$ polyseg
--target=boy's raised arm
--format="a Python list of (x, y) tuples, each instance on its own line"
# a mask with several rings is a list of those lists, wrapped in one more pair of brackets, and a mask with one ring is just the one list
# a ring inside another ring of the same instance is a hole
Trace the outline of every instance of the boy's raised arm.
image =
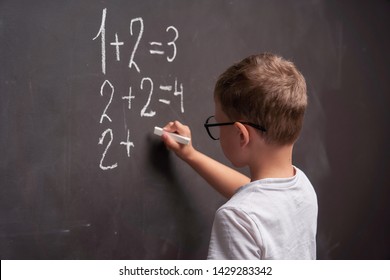
[[(187, 145), (180, 144), (175, 141), (167, 134), (163, 134), (162, 138), (167, 148), (175, 152), (177, 156), (187, 163), (201, 176), (215, 189), (220, 193), (227, 198), (230, 198), (236, 192), (238, 188), (250, 182), (250, 178), (239, 172), (195, 150), (191, 143)], [(191, 137), (191, 132), (188, 126), (186, 126), (177, 121), (171, 122), (164, 127), (164, 130), (170, 132), (174, 132), (187, 137)]]

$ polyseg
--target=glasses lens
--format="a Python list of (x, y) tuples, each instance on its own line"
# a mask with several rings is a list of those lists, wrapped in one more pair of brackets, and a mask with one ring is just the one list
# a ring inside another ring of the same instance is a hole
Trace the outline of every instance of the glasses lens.
[[(220, 127), (218, 126), (209, 126), (208, 129), (210, 135), (213, 139), (217, 140), (219, 139), (219, 135)], [(215, 124), (216, 122), (215, 117), (211, 117), (208, 121), (208, 124)]]

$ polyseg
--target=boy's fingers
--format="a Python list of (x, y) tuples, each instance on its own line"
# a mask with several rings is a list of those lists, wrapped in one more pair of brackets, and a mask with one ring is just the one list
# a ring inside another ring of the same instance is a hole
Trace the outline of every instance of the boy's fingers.
[(174, 124), (175, 129), (176, 127), (176, 131), (174, 131), (180, 135), (188, 137), (191, 137), (191, 135), (189, 127), (184, 125), (178, 121), (175, 121)]
[(190, 132), (189, 128), (178, 121), (173, 121), (175, 122), (170, 122), (162, 129), (168, 132), (173, 132), (183, 136), (190, 137)]
[(170, 132), (174, 132), (175, 130), (174, 126), (174, 122), (169, 122), (165, 127), (164, 125), (163, 130)]
[(168, 149), (170, 149), (175, 150), (179, 148), (179, 144), (171, 137), (170, 138), (169, 134), (165, 133), (161, 136), (163, 141)]

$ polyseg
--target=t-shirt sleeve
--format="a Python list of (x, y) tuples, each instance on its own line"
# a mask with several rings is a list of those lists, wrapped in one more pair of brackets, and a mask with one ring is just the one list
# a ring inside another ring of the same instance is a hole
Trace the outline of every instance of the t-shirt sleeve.
[(242, 211), (234, 208), (221, 208), (216, 213), (214, 220), (209, 249), (208, 259), (261, 259), (260, 240), (256, 240), (256, 236), (260, 235), (254, 232), (259, 230), (249, 215)]

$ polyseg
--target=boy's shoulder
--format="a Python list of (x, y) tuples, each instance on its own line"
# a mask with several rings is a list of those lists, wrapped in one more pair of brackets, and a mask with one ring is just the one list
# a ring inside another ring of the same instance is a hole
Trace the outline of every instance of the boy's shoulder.
[(239, 188), (233, 197), (217, 210), (220, 211), (232, 210), (246, 213), (249, 215), (254, 213), (257, 214), (260, 212), (265, 213), (269, 211), (279, 211), (286, 207), (286, 205), (292, 205), (311, 204), (316, 207), (317, 203), (316, 195), (313, 186), (303, 171), (295, 167), (296, 172), (295, 176), (287, 178), (269, 178), (251, 182)]

